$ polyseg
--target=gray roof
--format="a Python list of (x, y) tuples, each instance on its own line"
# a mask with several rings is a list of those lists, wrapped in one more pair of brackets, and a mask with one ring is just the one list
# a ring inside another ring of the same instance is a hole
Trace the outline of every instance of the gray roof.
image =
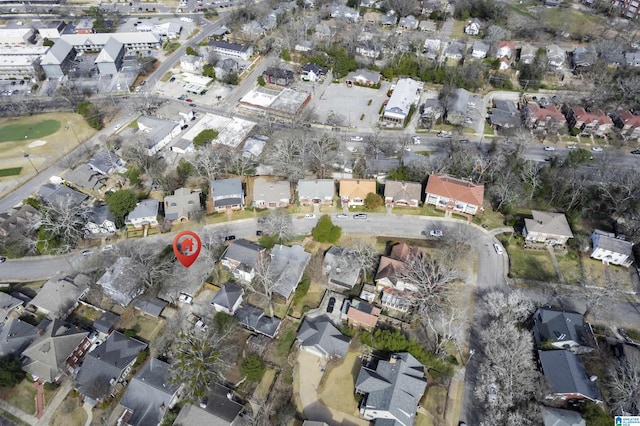
[(54, 44), (42, 58), (41, 65), (58, 65), (62, 64), (65, 59), (70, 52), (74, 48), (71, 44), (64, 40), (58, 38)]
[(63, 204), (71, 203), (72, 204), (80, 204), (89, 197), (88, 196), (65, 185), (59, 184), (48, 183), (41, 186), (38, 190), (38, 194), (43, 201), (48, 204), (56, 203)]
[(23, 370), (28, 373), (39, 377), (48, 382), (51, 382), (57, 378), (64, 366), (66, 360), (76, 348), (89, 334), (87, 331), (75, 326), (57, 319), (50, 321), (46, 320), (41, 323), (38, 329), (43, 331), (36, 338), (21, 354), (26, 358), (23, 364)]
[(595, 53), (585, 48), (580, 46), (575, 49), (573, 53), (573, 63), (575, 67), (582, 66), (584, 67), (594, 65), (596, 58)]
[(174, 426), (189, 426), (196, 425), (219, 426), (230, 426), (238, 416), (244, 409), (243, 405), (227, 397), (232, 390), (214, 382), (210, 387), (210, 391), (206, 397), (207, 402), (204, 409), (187, 403), (180, 412), (174, 423)]
[(146, 348), (147, 344), (132, 338), (128, 338), (122, 333), (114, 331), (106, 340), (87, 355), (76, 378), (76, 389), (82, 394), (96, 400), (101, 399), (108, 394), (102, 386), (95, 386), (102, 382), (108, 382), (113, 379), (118, 379), (125, 368), (136, 359), (138, 353)]
[(94, 329), (101, 333), (108, 334), (111, 332), (120, 319), (119, 315), (106, 311), (104, 311), (93, 323)]
[(265, 248), (257, 244), (245, 239), (237, 239), (239, 240), (232, 241), (227, 248), (221, 258), (223, 259), (227, 259), (238, 262), (249, 270), (255, 267), (259, 257), (265, 250)]
[(241, 52), (246, 52), (250, 47), (250, 45), (245, 45), (241, 44), (222, 41), (213, 40), (208, 43), (209, 46), (230, 50)]
[(174, 191), (174, 195), (169, 195), (164, 198), (164, 210), (166, 219), (175, 220), (184, 217), (189, 218), (191, 214), (202, 210), (200, 200), (200, 196), (201, 192), (194, 192), (188, 188), (179, 188)]
[(459, 89), (454, 90), (447, 106), (449, 112), (455, 112), (458, 114), (466, 115), (469, 100), (471, 96), (470, 92), (462, 88), (457, 88)]
[(387, 180), (385, 184), (384, 197), (392, 197), (395, 202), (403, 200), (405, 201), (416, 200), (421, 201), (422, 193), (422, 187), (421, 183), (413, 182), (395, 181)]
[(93, 223), (97, 225), (101, 225), (108, 221), (115, 224), (115, 220), (107, 205), (103, 204), (104, 205), (100, 205), (94, 206), (90, 213), (89, 220)]
[(325, 269), (328, 270), (328, 282), (348, 288), (353, 288), (356, 284), (360, 275), (360, 268), (350, 252), (346, 248), (333, 246), (325, 254), (323, 262)]
[(262, 177), (260, 177), (254, 180), (253, 189), (253, 200), (262, 200), (268, 202), (278, 202), (281, 200), (290, 200), (291, 196), (290, 181), (269, 181)]
[(463, 56), (465, 52), (466, 48), (466, 44), (463, 41), (459, 40), (452, 40), (451, 44), (446, 48), (446, 55), (457, 56)]
[(322, 315), (314, 318), (306, 317), (299, 330), (296, 338), (301, 341), (301, 347), (311, 346), (318, 349), (328, 356), (344, 357), (348, 350), (350, 338), (344, 335), (334, 326), (326, 315)]
[(312, 71), (314, 74), (319, 75), (326, 75), (328, 71), (326, 67), (323, 67), (319, 65), (311, 63), (308, 63), (303, 66), (302, 70), (303, 72), (307, 72)]
[(115, 168), (122, 164), (122, 159), (118, 155), (111, 151), (104, 149), (97, 152), (91, 159), (87, 164), (90, 167), (96, 171), (103, 174), (108, 174), (112, 172)]
[(287, 299), (296, 288), (301, 279), (305, 269), (311, 259), (311, 254), (305, 251), (303, 246), (298, 245), (288, 246), (278, 244), (273, 247), (270, 254), (271, 258), (270, 272), (278, 284), (274, 287), (274, 291)]
[(37, 336), (37, 328), (30, 324), (17, 318), (13, 318), (0, 327), (0, 357), (15, 355), (19, 355), (23, 350), (33, 342)]
[(472, 48), (474, 50), (480, 50), (485, 52), (489, 52), (488, 51), (490, 47), (488, 43), (478, 40), (473, 43)]
[(32, 299), (30, 303), (38, 308), (48, 312), (48, 317), (52, 319), (55, 318), (65, 318), (68, 313), (78, 302), (78, 301), (89, 288), (90, 280), (86, 275), (81, 274), (73, 278), (70, 277), (56, 276), (48, 280), (38, 292), (38, 294)]
[(236, 317), (239, 323), (250, 330), (260, 333), (272, 338), (274, 337), (279, 327), (281, 320), (275, 317), (267, 317), (262, 309), (249, 305), (245, 305), (240, 308)]
[(542, 405), (541, 410), (544, 426), (586, 426), (586, 422), (579, 413), (574, 411), (543, 406)]
[(412, 424), (415, 418), (416, 408), (425, 391), (427, 383), (424, 374), (424, 366), (408, 353), (404, 352), (393, 354), (390, 360), (380, 360), (374, 369), (362, 366), (355, 385), (357, 392), (367, 394), (365, 403), (367, 408), (382, 411), (387, 411), (398, 419), (402, 419), (404, 424)]
[(99, 190), (104, 186), (108, 177), (92, 169), (89, 165), (83, 164), (64, 174), (64, 179), (77, 187), (92, 190)]
[(132, 415), (128, 419), (127, 424), (133, 426), (155, 426), (159, 424), (166, 411), (169, 409), (169, 405), (173, 397), (178, 390), (178, 386), (169, 382), (169, 364), (158, 359), (152, 358), (149, 362), (144, 365), (131, 381), (126, 392), (120, 402), (121, 405), (132, 411)]
[(168, 303), (158, 298), (147, 299), (145, 298), (140, 298), (134, 301), (134, 307), (140, 310), (145, 313), (149, 314), (156, 317), (160, 316), (162, 311)]
[(138, 202), (134, 210), (129, 213), (126, 220), (129, 221), (135, 219), (141, 219), (147, 217), (157, 216), (158, 214), (159, 201), (156, 199), (146, 199)]
[(573, 238), (573, 234), (564, 214), (563, 213), (547, 212), (532, 210), (533, 219), (525, 218), (525, 225), (527, 232), (535, 232), (566, 237)]
[(106, 296), (123, 306), (129, 305), (134, 298), (142, 292), (142, 286), (136, 280), (131, 277), (130, 269), (134, 263), (130, 257), (119, 257), (116, 262), (106, 269), (104, 273), (95, 283), (101, 286)]
[(551, 350), (549, 351), (538, 351), (539, 358), (543, 372), (553, 392), (557, 394), (580, 394), (594, 401), (601, 401), (602, 397), (595, 383), (591, 381), (579, 357), (572, 352), (564, 350)]
[(354, 80), (358, 77), (361, 77), (367, 80), (375, 83), (379, 83), (381, 78), (381, 74), (379, 72), (373, 71), (366, 69), (357, 69), (356, 71), (352, 72), (348, 75), (346, 79), (347, 81)]
[(33, 231), (38, 228), (42, 216), (40, 212), (30, 205), (25, 204), (16, 209), (15, 208), (3, 213), (0, 213), (0, 233), (7, 235), (16, 234), (23, 237), (25, 232)]
[(520, 114), (514, 102), (509, 100), (504, 100), (496, 99), (494, 102), (495, 107), (491, 110), (489, 118), (491, 124), (503, 127), (515, 127), (520, 125), (522, 121), (521, 120)]
[(594, 244), (594, 250), (598, 248), (610, 251), (615, 253), (624, 254), (631, 257), (632, 253), (633, 243), (623, 239), (617, 238), (612, 234), (599, 230), (595, 230), (591, 237)]
[(333, 179), (300, 179), (297, 184), (297, 192), (300, 197), (307, 197), (311, 199), (324, 199), (325, 197), (329, 197), (333, 198), (335, 195), (335, 183)]
[(123, 43), (115, 38), (110, 38), (106, 43), (96, 58), (95, 63), (108, 63), (115, 62), (121, 51), (124, 47)]
[(24, 301), (4, 292), (0, 292), (0, 323), (5, 320), (7, 316), (12, 310), (21, 305), (23, 305)]
[(171, 133), (179, 124), (178, 122), (149, 116), (140, 116), (137, 120), (138, 125), (142, 124), (142, 126), (149, 130), (144, 130), (147, 141), (147, 148), (152, 148)]
[(537, 345), (550, 340), (554, 342), (573, 341), (581, 345), (589, 345), (587, 337), (589, 335), (588, 326), (584, 323), (582, 315), (578, 313), (569, 311), (560, 311), (543, 308), (539, 308), (535, 313), (533, 317), (534, 322), (533, 333)]
[(229, 310), (231, 310), (239, 299), (241, 298), (244, 292), (243, 288), (236, 284), (229, 282), (225, 283), (214, 297), (211, 303), (221, 306)]
[(214, 180), (210, 182), (210, 188), (215, 207), (238, 204), (244, 204), (244, 192), (242, 188), (241, 178), (230, 178), (228, 179)]

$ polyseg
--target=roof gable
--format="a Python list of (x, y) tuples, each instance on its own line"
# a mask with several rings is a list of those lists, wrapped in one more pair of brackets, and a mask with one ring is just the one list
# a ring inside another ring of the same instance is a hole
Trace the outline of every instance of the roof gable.
[(482, 206), (483, 202), (484, 189), (484, 185), (479, 185), (466, 181), (446, 176), (432, 174), (429, 177), (425, 192), (428, 194), (433, 194), (455, 200), (478, 206)]
[(525, 218), (525, 225), (528, 232), (535, 232), (566, 237), (573, 238), (573, 234), (565, 216), (563, 213), (547, 212), (532, 210), (533, 219)]

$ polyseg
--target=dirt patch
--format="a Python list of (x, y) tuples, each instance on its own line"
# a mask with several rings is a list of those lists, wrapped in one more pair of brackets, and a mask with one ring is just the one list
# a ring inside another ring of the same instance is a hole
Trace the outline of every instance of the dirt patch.
[(73, 396), (73, 393), (69, 393), (51, 419), (51, 426), (82, 426), (86, 423), (87, 417), (87, 412), (83, 409), (77, 396)]

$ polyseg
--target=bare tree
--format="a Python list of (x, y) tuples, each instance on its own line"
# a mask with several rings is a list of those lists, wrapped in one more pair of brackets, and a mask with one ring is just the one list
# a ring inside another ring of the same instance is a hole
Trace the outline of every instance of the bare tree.
[(222, 370), (231, 363), (235, 349), (230, 343), (229, 335), (231, 329), (221, 332), (211, 327), (208, 333), (195, 331), (180, 334), (176, 343), (175, 360), (170, 369), (170, 381), (175, 384), (184, 384), (184, 397), (186, 401), (193, 402), (202, 398), (207, 394), (210, 383), (217, 379), (222, 378)]
[(85, 205), (71, 202), (71, 199), (48, 204), (44, 209), (40, 224), (47, 231), (50, 236), (60, 239), (68, 248), (74, 246), (77, 241), (83, 237), (83, 230), (90, 213), (90, 209)]
[(269, 212), (269, 213), (264, 219), (264, 228), (268, 234), (274, 236), (280, 243), (290, 240), (293, 234), (292, 225), (292, 220), (286, 209), (276, 209)]
[(136, 96), (132, 96), (129, 100), (128, 106), (129, 106), (136, 112), (141, 114), (150, 115), (155, 115), (163, 100), (159, 98), (159, 96), (153, 92), (146, 91)]
[(166, 246), (164, 250), (159, 251), (157, 247), (153, 245), (133, 241), (118, 245), (117, 251), (120, 256), (132, 259), (127, 272), (133, 281), (147, 288), (157, 288), (170, 273), (175, 257), (171, 246)]
[(447, 348), (453, 344), (459, 356), (465, 341), (465, 333), (467, 329), (466, 316), (464, 312), (453, 306), (449, 306), (444, 309), (434, 311), (422, 321), (422, 326), (426, 328), (427, 334), (431, 336), (430, 341), (432, 344), (430, 350), (439, 357), (444, 358), (449, 355)]
[(375, 249), (370, 244), (359, 241), (349, 248), (348, 247), (347, 253), (363, 273), (363, 281), (366, 282), (368, 278), (368, 273), (372, 273), (373, 269), (377, 263), (379, 255)]
[(288, 177), (291, 182), (295, 182), (304, 176), (306, 168), (306, 161), (308, 141), (304, 135), (299, 132), (288, 132), (274, 137), (275, 140), (270, 144), (269, 149), (265, 156), (267, 163), (275, 167), (278, 174)]
[(338, 150), (339, 144), (335, 138), (331, 138), (324, 135), (324, 136), (310, 143), (308, 152), (310, 157), (310, 166), (312, 170), (314, 170), (318, 178), (325, 178), (331, 176), (332, 165), (336, 158)]
[(214, 149), (210, 147), (206, 147), (198, 150), (194, 155), (187, 159), (188, 162), (192, 164), (201, 178), (208, 180), (213, 180), (222, 176), (228, 163), (227, 151), (218, 147)]
[(627, 352), (631, 352), (611, 366), (608, 372), (606, 386), (609, 391), (613, 413), (620, 415), (636, 415), (640, 414), (640, 356), (632, 352), (634, 350), (630, 347)]
[(255, 268), (255, 276), (251, 282), (243, 284), (246, 290), (261, 297), (262, 301), (266, 303), (270, 317), (274, 317), (273, 298), (275, 289), (287, 278), (286, 270), (284, 274), (274, 270), (270, 257), (260, 257)]
[(486, 294), (483, 299), (486, 304), (486, 313), (491, 317), (495, 319), (502, 319), (509, 322), (522, 322), (529, 318), (535, 308), (533, 303), (524, 293), (519, 290), (514, 290), (507, 293), (497, 290)]

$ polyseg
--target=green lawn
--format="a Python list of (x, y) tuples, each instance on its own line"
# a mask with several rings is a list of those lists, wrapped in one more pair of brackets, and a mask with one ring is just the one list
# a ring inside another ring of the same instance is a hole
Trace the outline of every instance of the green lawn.
[(466, 24), (465, 21), (462, 21), (454, 20), (451, 34), (451, 38), (459, 38), (463, 37), (464, 33), (464, 28)]
[(46, 120), (30, 124), (12, 124), (6, 125), (0, 128), (0, 142), (15, 141), (21, 141), (27, 139), (32, 139), (44, 137), (55, 133), (61, 129), (61, 123), (57, 120)]
[(20, 174), (22, 169), (22, 167), (12, 167), (14, 168), (10, 168), (0, 169), (0, 177), (16, 176)]
[(510, 238), (499, 237), (507, 250), (510, 262), (510, 273), (513, 278), (518, 278), (543, 281), (554, 281), (558, 279), (550, 254), (546, 251), (541, 251), (525, 250), (518, 244), (517, 240), (511, 239), (510, 243), (506, 243)]
[(573, 33), (583, 33), (587, 29), (592, 33), (597, 33), (597, 31), (603, 29), (603, 20), (601, 17), (570, 8), (545, 8), (539, 16), (540, 21), (553, 28)]
[(567, 254), (561, 255), (556, 253), (556, 258), (560, 267), (562, 273), (566, 282), (570, 284), (577, 284), (582, 277), (581, 264), (578, 254), (571, 252), (567, 252)]
[(0, 395), (0, 397), (15, 407), (25, 412), (25, 413), (33, 415), (35, 412), (35, 397), (37, 392), (35, 388), (32, 384), (33, 382), (27, 379), (25, 379), (12, 389), (3, 389)]
[(265, 401), (268, 396), (269, 392), (274, 381), (276, 377), (276, 370), (271, 368), (267, 368), (264, 373), (262, 378), (259, 384), (256, 388), (253, 394), (254, 398), (259, 401)]

